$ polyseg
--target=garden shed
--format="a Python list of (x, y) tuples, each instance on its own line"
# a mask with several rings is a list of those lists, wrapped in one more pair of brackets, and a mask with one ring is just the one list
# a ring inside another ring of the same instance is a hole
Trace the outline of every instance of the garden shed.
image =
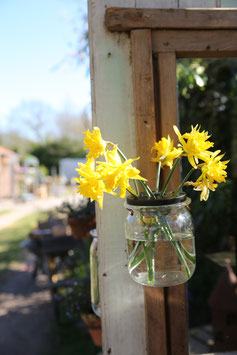
[[(235, 1), (207, 0), (200, 1), (174, 0), (88, 0), (89, 18), (89, 36), (91, 69), (93, 125), (99, 127), (105, 139), (119, 144), (126, 156), (132, 157), (141, 156), (138, 165), (142, 175), (149, 179), (150, 184), (154, 189), (156, 169), (150, 162), (150, 143), (169, 134), (175, 141), (175, 136), (172, 130), (172, 125), (178, 125), (178, 114), (176, 76), (176, 58), (196, 58), (237, 57), (237, 13)], [(97, 210), (97, 224), (99, 245), (100, 287), (102, 316), (103, 354), (124, 355), (189, 355), (186, 284), (164, 288), (143, 287), (132, 281), (127, 272), (126, 246), (124, 235), (124, 224), (125, 216), (124, 201), (106, 196), (103, 211)], [(177, 172), (176, 183), (181, 178)]]

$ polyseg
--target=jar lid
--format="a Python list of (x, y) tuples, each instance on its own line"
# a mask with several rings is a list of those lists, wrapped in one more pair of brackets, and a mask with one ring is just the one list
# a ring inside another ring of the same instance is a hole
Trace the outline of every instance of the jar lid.
[(127, 204), (137, 206), (161, 206), (170, 205), (183, 202), (186, 200), (186, 193), (182, 192), (180, 192), (178, 196), (174, 196), (174, 192), (170, 192), (166, 193), (162, 198), (159, 193), (153, 193), (156, 197), (156, 199), (149, 197), (143, 192), (142, 193), (141, 192), (137, 198), (136, 198), (131, 195), (130, 194), (127, 198)]

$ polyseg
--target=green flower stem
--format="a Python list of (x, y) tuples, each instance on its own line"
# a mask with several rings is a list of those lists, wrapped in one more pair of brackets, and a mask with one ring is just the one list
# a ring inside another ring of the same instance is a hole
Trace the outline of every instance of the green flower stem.
[(177, 158), (171, 170), (170, 171), (168, 176), (160, 193), (160, 196), (163, 197), (164, 193), (165, 193), (169, 182), (173, 174), (175, 169), (179, 162), (180, 162), (181, 158)]
[(147, 185), (145, 184), (144, 183), (142, 180), (138, 180), (139, 183), (148, 197), (151, 197), (151, 195), (147, 188)]
[(140, 180), (138, 180), (138, 181), (142, 187), (144, 191), (147, 195), (149, 197), (153, 197), (151, 198), (156, 199), (156, 197), (150, 188), (144, 181)]
[[(165, 226), (164, 227), (166, 231), (166, 235), (168, 236), (170, 240), (172, 245), (173, 245), (176, 250), (178, 256), (180, 260), (184, 267), (188, 277), (190, 278), (191, 277), (191, 273), (189, 267), (183, 254), (180, 246), (181, 242), (177, 243), (176, 241), (175, 243), (175, 238), (171, 229), (165, 218), (162, 215), (162, 218), (164, 221)], [(183, 250), (184, 248), (188, 254), (189, 254), (185, 248), (183, 246)]]
[(173, 240), (171, 235), (170, 235), (168, 231), (167, 235), (169, 235), (170, 241), (172, 245), (173, 245), (176, 250), (176, 252), (180, 260), (184, 267), (188, 277), (189, 278), (191, 277), (191, 273), (188, 265), (184, 256), (182, 252), (179, 244)]
[(148, 185), (144, 182), (145, 185), (151, 195), (152, 198), (155, 199), (156, 199), (156, 197), (153, 192)]
[[(139, 180), (134, 179), (134, 184), (137, 195), (139, 195), (139, 189), (138, 191), (137, 181), (139, 181), (140, 184), (147, 195), (147, 196), (155, 198), (155, 197), (150, 189), (146, 183), (145, 183), (141, 180)], [(126, 157), (121, 150), (117, 147), (118, 154), (119, 154), (122, 159), (122, 160), (127, 161), (127, 158)], [(134, 194), (133, 195), (134, 197)]]
[(129, 193), (130, 194), (136, 199), (138, 198), (138, 196), (134, 194), (130, 191), (127, 189), (126, 189)]
[(196, 262), (196, 258), (195, 258), (194, 254), (189, 253), (186, 249), (179, 240), (177, 243), (181, 249), (185, 256), (190, 262), (194, 263)]
[(156, 191), (158, 194), (159, 190), (160, 176), (161, 166), (161, 162), (159, 162), (157, 167), (157, 171), (156, 186)]
[(135, 259), (137, 255), (137, 251), (139, 251), (139, 246), (140, 248), (141, 242), (139, 241), (137, 241), (132, 251), (129, 256), (129, 262), (132, 263), (134, 259)]
[(148, 276), (148, 283), (149, 281), (150, 280), (151, 280), (151, 284), (154, 284), (155, 282), (155, 247), (154, 234), (152, 234), (152, 240), (149, 244), (150, 260), (150, 271), (153, 273), (150, 275), (150, 279)]
[(142, 249), (140, 253), (130, 262), (129, 263), (129, 267), (130, 271), (132, 271), (143, 261), (145, 257), (144, 250)]
[[(190, 262), (195, 263), (196, 261), (196, 260), (195, 256), (187, 251), (186, 249), (180, 241), (177, 241), (172, 244), (177, 250), (176, 245), (176, 243), (181, 250), (185, 256)], [(168, 237), (169, 237), (172, 242), (173, 240), (174, 242), (175, 238), (171, 229), (165, 218), (165, 217), (162, 216), (162, 219), (164, 219), (165, 223), (164, 223), (167, 229), (168, 233)], [(164, 231), (165, 233), (167, 232), (165, 231)]]
[(127, 161), (127, 158), (126, 157), (121, 150), (117, 147), (117, 151), (121, 158), (125, 161)]
[[(144, 229), (144, 234), (146, 241), (143, 241), (142, 244), (147, 267), (147, 277), (148, 283), (152, 285), (153, 284), (155, 283), (155, 264), (154, 260), (155, 256), (154, 234), (153, 232), (152, 237), (152, 241), (149, 240), (149, 238), (148, 231)], [(141, 211), (142, 219), (142, 221), (145, 229), (146, 222), (145, 224), (144, 220), (144, 216)]]
[(177, 254), (184, 267), (188, 277), (189, 278), (191, 277), (191, 273), (189, 267), (183, 254), (181, 250), (180, 251), (180, 246), (177, 244), (176, 246), (176, 242), (171, 242), (172, 244), (176, 249)]
[(153, 258), (149, 255), (148, 251), (150, 247), (151, 246), (147, 245), (147, 242), (142, 242), (145, 257), (146, 261), (147, 269), (148, 285), (149, 284), (151, 285), (155, 283), (155, 282), (154, 275), (155, 277), (154, 268), (154, 256)]
[(185, 177), (181, 184), (179, 186), (175, 191), (175, 196), (177, 196), (180, 191), (185, 183), (188, 179), (195, 169), (196, 168), (192, 168)]
[(137, 196), (139, 195), (139, 192), (136, 179), (132, 180), (134, 181), (134, 185)]

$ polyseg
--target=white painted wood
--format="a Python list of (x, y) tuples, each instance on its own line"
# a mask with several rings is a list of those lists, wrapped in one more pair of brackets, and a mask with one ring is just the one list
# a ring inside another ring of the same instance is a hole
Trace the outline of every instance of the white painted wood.
[(136, 8), (178, 8), (178, 0), (136, 0)]
[(179, 0), (179, 8), (215, 8), (217, 4), (216, 0)]
[[(134, 282), (128, 274), (125, 247), (124, 226), (125, 210), (123, 206), (124, 201), (115, 196), (106, 196), (103, 211), (97, 211), (97, 224), (99, 245), (100, 287), (102, 314), (103, 344), (103, 354), (122, 355), (146, 355), (144, 296), (143, 288)], [(118, 143), (120, 147), (128, 157), (136, 157), (135, 145), (133, 103), (132, 71), (130, 60), (130, 39), (126, 33), (108, 33), (104, 27), (104, 15), (106, 7), (116, 6), (127, 7), (135, 7), (135, 0), (127, 0), (121, 1), (117, 0), (88, 0), (89, 20), (89, 35), (91, 70), (92, 102), (93, 125), (100, 126), (103, 138)]]

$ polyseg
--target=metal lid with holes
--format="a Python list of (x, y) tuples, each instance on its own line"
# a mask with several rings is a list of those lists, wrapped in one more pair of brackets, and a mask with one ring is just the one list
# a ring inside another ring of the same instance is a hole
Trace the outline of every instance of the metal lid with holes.
[(155, 193), (154, 194), (156, 197), (156, 199), (149, 197), (144, 193), (140, 193), (140, 195), (136, 198), (132, 196), (131, 195), (127, 197), (127, 204), (135, 206), (163, 206), (170, 205), (183, 202), (186, 200), (186, 194), (183, 192), (179, 193), (178, 197), (174, 195), (174, 192), (170, 192), (161, 197), (159, 194)]

